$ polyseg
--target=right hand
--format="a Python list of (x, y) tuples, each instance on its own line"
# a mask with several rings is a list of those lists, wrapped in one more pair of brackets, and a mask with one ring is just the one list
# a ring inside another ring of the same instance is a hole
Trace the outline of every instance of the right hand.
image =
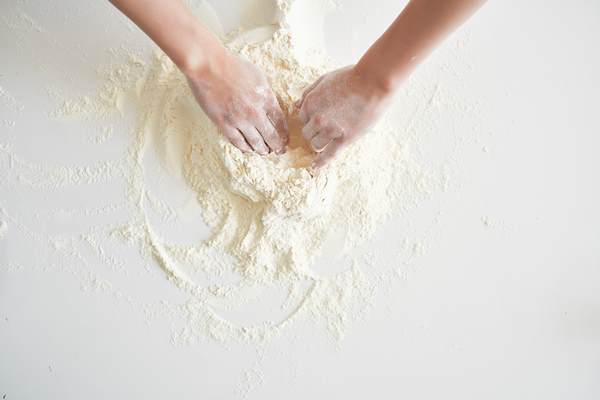
[(188, 82), (196, 99), (203, 110), (233, 145), (244, 152), (254, 151), (262, 155), (272, 152), (283, 154), (288, 141), (288, 130), (285, 117), (279, 105), (276, 97), (263, 73), (255, 66), (224, 49), (221, 53), (212, 59), (204, 66), (196, 71), (186, 74)]
[(389, 102), (391, 97), (391, 91), (382, 88), (372, 78), (373, 74), (365, 72), (356, 66), (349, 66), (325, 74), (306, 89), (302, 97), (295, 105), (299, 110), (300, 119), (304, 125), (302, 132), (306, 140), (310, 142), (312, 148), (317, 154), (312, 166), (316, 168), (320, 168), (334, 158), (339, 151), (362, 135), (366, 133), (367, 129), (374, 124)]

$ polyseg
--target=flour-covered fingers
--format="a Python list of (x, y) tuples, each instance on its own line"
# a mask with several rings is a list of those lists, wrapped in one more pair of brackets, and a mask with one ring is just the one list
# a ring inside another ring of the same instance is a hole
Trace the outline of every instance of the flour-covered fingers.
[(310, 141), (312, 149), (316, 152), (321, 152), (334, 140), (341, 136), (341, 134), (339, 130), (329, 127), (321, 129)]
[(236, 129), (230, 126), (223, 126), (219, 129), (225, 137), (236, 147), (240, 150), (244, 152), (251, 152), (252, 148), (248, 144), (241, 133)]
[(266, 115), (263, 115), (256, 124), (256, 128), (271, 151), (280, 154), (284, 147), (282, 140), (279, 136), (273, 125), (269, 120)]
[(335, 139), (328, 144), (323, 151), (318, 154), (312, 164), (312, 167), (317, 169), (320, 168), (326, 164), (336, 156), (340, 150), (344, 147), (345, 143), (342, 137), (338, 137), (340, 138)]
[(252, 148), (256, 152), (262, 155), (265, 155), (269, 153), (269, 149), (259, 131), (253, 126), (249, 124), (245, 124), (237, 128), (244, 137), (246, 141)]

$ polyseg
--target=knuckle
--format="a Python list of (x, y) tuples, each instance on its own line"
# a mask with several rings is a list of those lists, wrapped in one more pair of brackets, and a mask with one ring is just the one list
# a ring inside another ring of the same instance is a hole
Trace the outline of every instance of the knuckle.
[(261, 114), (258, 109), (252, 106), (249, 106), (247, 112), (248, 115), (253, 118), (259, 118)]
[(247, 119), (248, 117), (252, 118), (257, 114), (256, 110), (251, 106), (249, 105), (245, 105), (243, 108), (243, 114)]

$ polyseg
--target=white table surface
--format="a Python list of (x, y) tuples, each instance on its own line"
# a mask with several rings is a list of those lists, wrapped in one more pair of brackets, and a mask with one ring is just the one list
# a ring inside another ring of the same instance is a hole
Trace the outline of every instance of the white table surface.
[[(11, 224), (0, 244), (0, 399), (236, 399), (362, 399), (367, 398), (456, 399), (600, 399), (600, 100), (600, 1), (531, 1), (524, 2), (491, 1), (415, 75), (438, 76), (437, 83), (474, 106), (463, 123), (471, 128), (457, 155), (457, 170), (451, 188), (413, 210), (414, 231), (429, 235), (427, 250), (415, 259), (407, 278), (382, 297), (364, 321), (351, 325), (339, 349), (323, 334), (299, 331), (294, 337), (279, 339), (259, 350), (252, 346), (235, 345), (228, 349), (212, 342), (173, 347), (169, 320), (151, 319), (103, 291), (83, 291), (81, 275), (52, 269), (53, 254), (41, 245), (28, 243)], [(149, 47), (144, 35), (130, 29), (107, 2), (71, 0), (58, 2), (17, 0), (0, 2), (0, 84), (18, 103), (0, 103), (0, 120), (15, 121), (14, 127), (0, 124), (0, 143), (9, 142), (22, 159), (33, 162), (77, 165), (122, 156), (127, 142), (117, 136), (99, 148), (82, 139), (79, 124), (61, 125), (47, 116), (53, 100), (46, 92), (47, 87), (78, 95), (101, 84), (93, 69), (106, 59), (107, 49), (121, 46)], [(84, 190), (69, 188), (48, 193), (26, 188), (0, 189), (0, 207), (35, 232), (58, 237), (90, 228), (103, 219), (126, 220), (126, 209), (110, 215), (61, 218), (52, 210), (97, 207), (122, 199), (122, 183), (109, 181)], [(397, 14), (401, 2), (344, 0), (342, 9), (327, 17), (326, 39), (332, 56), (342, 63), (351, 63)], [(174, 290), (162, 275), (131, 248), (119, 252), (133, 270), (151, 271), (134, 276), (137, 282), (113, 280), (139, 298), (152, 299)], [(275, 14), (262, 12), (268, 0), (212, 1), (226, 28), (269, 22)], [(443, 130), (453, 125), (452, 110), (441, 110), (433, 130), (424, 140), (424, 157), (450, 147)], [(444, 64), (461, 73), (460, 81), (451, 74), (435, 73)], [(89, 267), (101, 271), (103, 262), (90, 256)], [(394, 235), (399, 226), (387, 226), (384, 233)], [(459, 54), (448, 49), (458, 44), (464, 47)], [(395, 114), (402, 121), (402, 110), (396, 105)], [(434, 213), (440, 221), (429, 229)], [(374, 248), (386, 245), (375, 239)], [(18, 16), (28, 15), (34, 24)]]

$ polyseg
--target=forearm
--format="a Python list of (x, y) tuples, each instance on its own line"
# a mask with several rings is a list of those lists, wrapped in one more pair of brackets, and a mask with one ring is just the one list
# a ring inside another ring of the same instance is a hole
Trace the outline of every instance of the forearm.
[(184, 4), (179, 0), (109, 0), (127, 16), (151, 38), (173, 61), (184, 73), (188, 74), (201, 68), (220, 56), (225, 51), (217, 38), (205, 27), (201, 24)]
[(393, 91), (442, 40), (465, 21), (483, 4), (486, 0), (411, 0), (401, 13), (387, 30), (369, 49), (357, 64), (357, 68), (373, 78), (383, 91)]

